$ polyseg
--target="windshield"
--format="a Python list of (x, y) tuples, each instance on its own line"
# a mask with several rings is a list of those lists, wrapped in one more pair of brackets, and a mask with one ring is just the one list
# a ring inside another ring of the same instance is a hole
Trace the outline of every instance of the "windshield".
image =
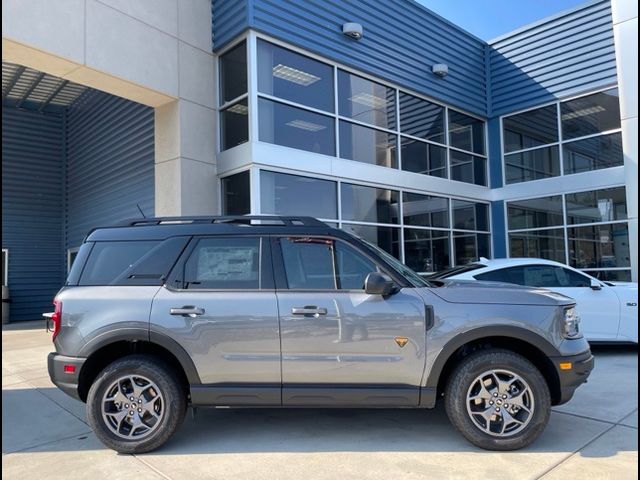
[(350, 235), (357, 238), (375, 251), (395, 270), (410, 281), (415, 287), (426, 287), (431, 286), (429, 282), (421, 277), (414, 271), (384, 250), (362, 238), (350, 232), (344, 232)]
[(443, 279), (451, 277), (460, 274), (479, 269), (485, 268), (486, 266), (482, 264), (476, 263), (473, 263), (464, 265), (460, 266), (457, 266), (441, 270), (430, 275), (429, 276), (430, 279)]

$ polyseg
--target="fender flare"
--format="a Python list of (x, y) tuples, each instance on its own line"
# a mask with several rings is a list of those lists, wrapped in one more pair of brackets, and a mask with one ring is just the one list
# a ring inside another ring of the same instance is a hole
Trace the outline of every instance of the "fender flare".
[(192, 359), (185, 350), (178, 342), (167, 335), (162, 333), (151, 331), (145, 328), (138, 328), (135, 327), (119, 329), (105, 333), (93, 339), (85, 345), (77, 356), (88, 358), (97, 351), (111, 344), (122, 341), (131, 342), (142, 341), (157, 345), (167, 350), (177, 359), (183, 370), (190, 384), (201, 384), (200, 378)]
[(438, 385), (442, 372), (446, 363), (459, 348), (466, 344), (483, 338), (492, 337), (496, 337), (513, 338), (528, 343), (539, 350), (548, 357), (559, 356), (560, 352), (546, 339), (532, 331), (520, 327), (505, 325), (498, 325), (474, 328), (456, 336), (447, 343), (438, 354), (431, 368), (424, 387), (436, 389)]

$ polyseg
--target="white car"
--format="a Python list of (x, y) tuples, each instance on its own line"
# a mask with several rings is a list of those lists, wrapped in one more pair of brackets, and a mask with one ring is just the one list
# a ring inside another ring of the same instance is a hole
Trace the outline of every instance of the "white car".
[(637, 283), (601, 281), (585, 273), (558, 262), (533, 258), (518, 258), (489, 260), (482, 258), (479, 261), (441, 271), (427, 277), (428, 280), (437, 279), (478, 280), (503, 282), (553, 290), (574, 299), (577, 305), (577, 312), (581, 319), (580, 328), (587, 340), (594, 342), (631, 342), (638, 343), (638, 294)]

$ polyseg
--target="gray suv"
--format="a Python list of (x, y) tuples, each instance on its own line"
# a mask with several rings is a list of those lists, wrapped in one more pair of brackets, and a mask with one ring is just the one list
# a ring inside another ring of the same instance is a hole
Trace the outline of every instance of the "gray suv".
[(56, 297), (51, 318), (55, 351), (48, 356), (49, 376), (60, 389), (87, 404), (87, 418), (100, 440), (111, 449), (127, 453), (149, 452), (165, 443), (181, 424), (188, 406), (363, 407), (433, 408), (441, 398), (452, 423), (472, 443), (485, 449), (508, 450), (525, 447), (541, 433), (549, 419), (551, 405), (566, 403), (594, 367), (588, 344), (580, 333), (573, 300), (549, 291), (495, 283), (426, 281), (390, 255), (363, 240), (311, 218), (301, 217), (241, 217), (152, 218), (93, 230), (80, 248), (66, 283)]

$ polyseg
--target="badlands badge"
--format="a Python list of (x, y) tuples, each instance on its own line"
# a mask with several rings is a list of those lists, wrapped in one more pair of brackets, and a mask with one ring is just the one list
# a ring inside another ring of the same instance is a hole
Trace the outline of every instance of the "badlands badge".
[(403, 347), (408, 343), (408, 339), (407, 337), (397, 336), (399, 337), (395, 337), (395, 341), (399, 347)]

